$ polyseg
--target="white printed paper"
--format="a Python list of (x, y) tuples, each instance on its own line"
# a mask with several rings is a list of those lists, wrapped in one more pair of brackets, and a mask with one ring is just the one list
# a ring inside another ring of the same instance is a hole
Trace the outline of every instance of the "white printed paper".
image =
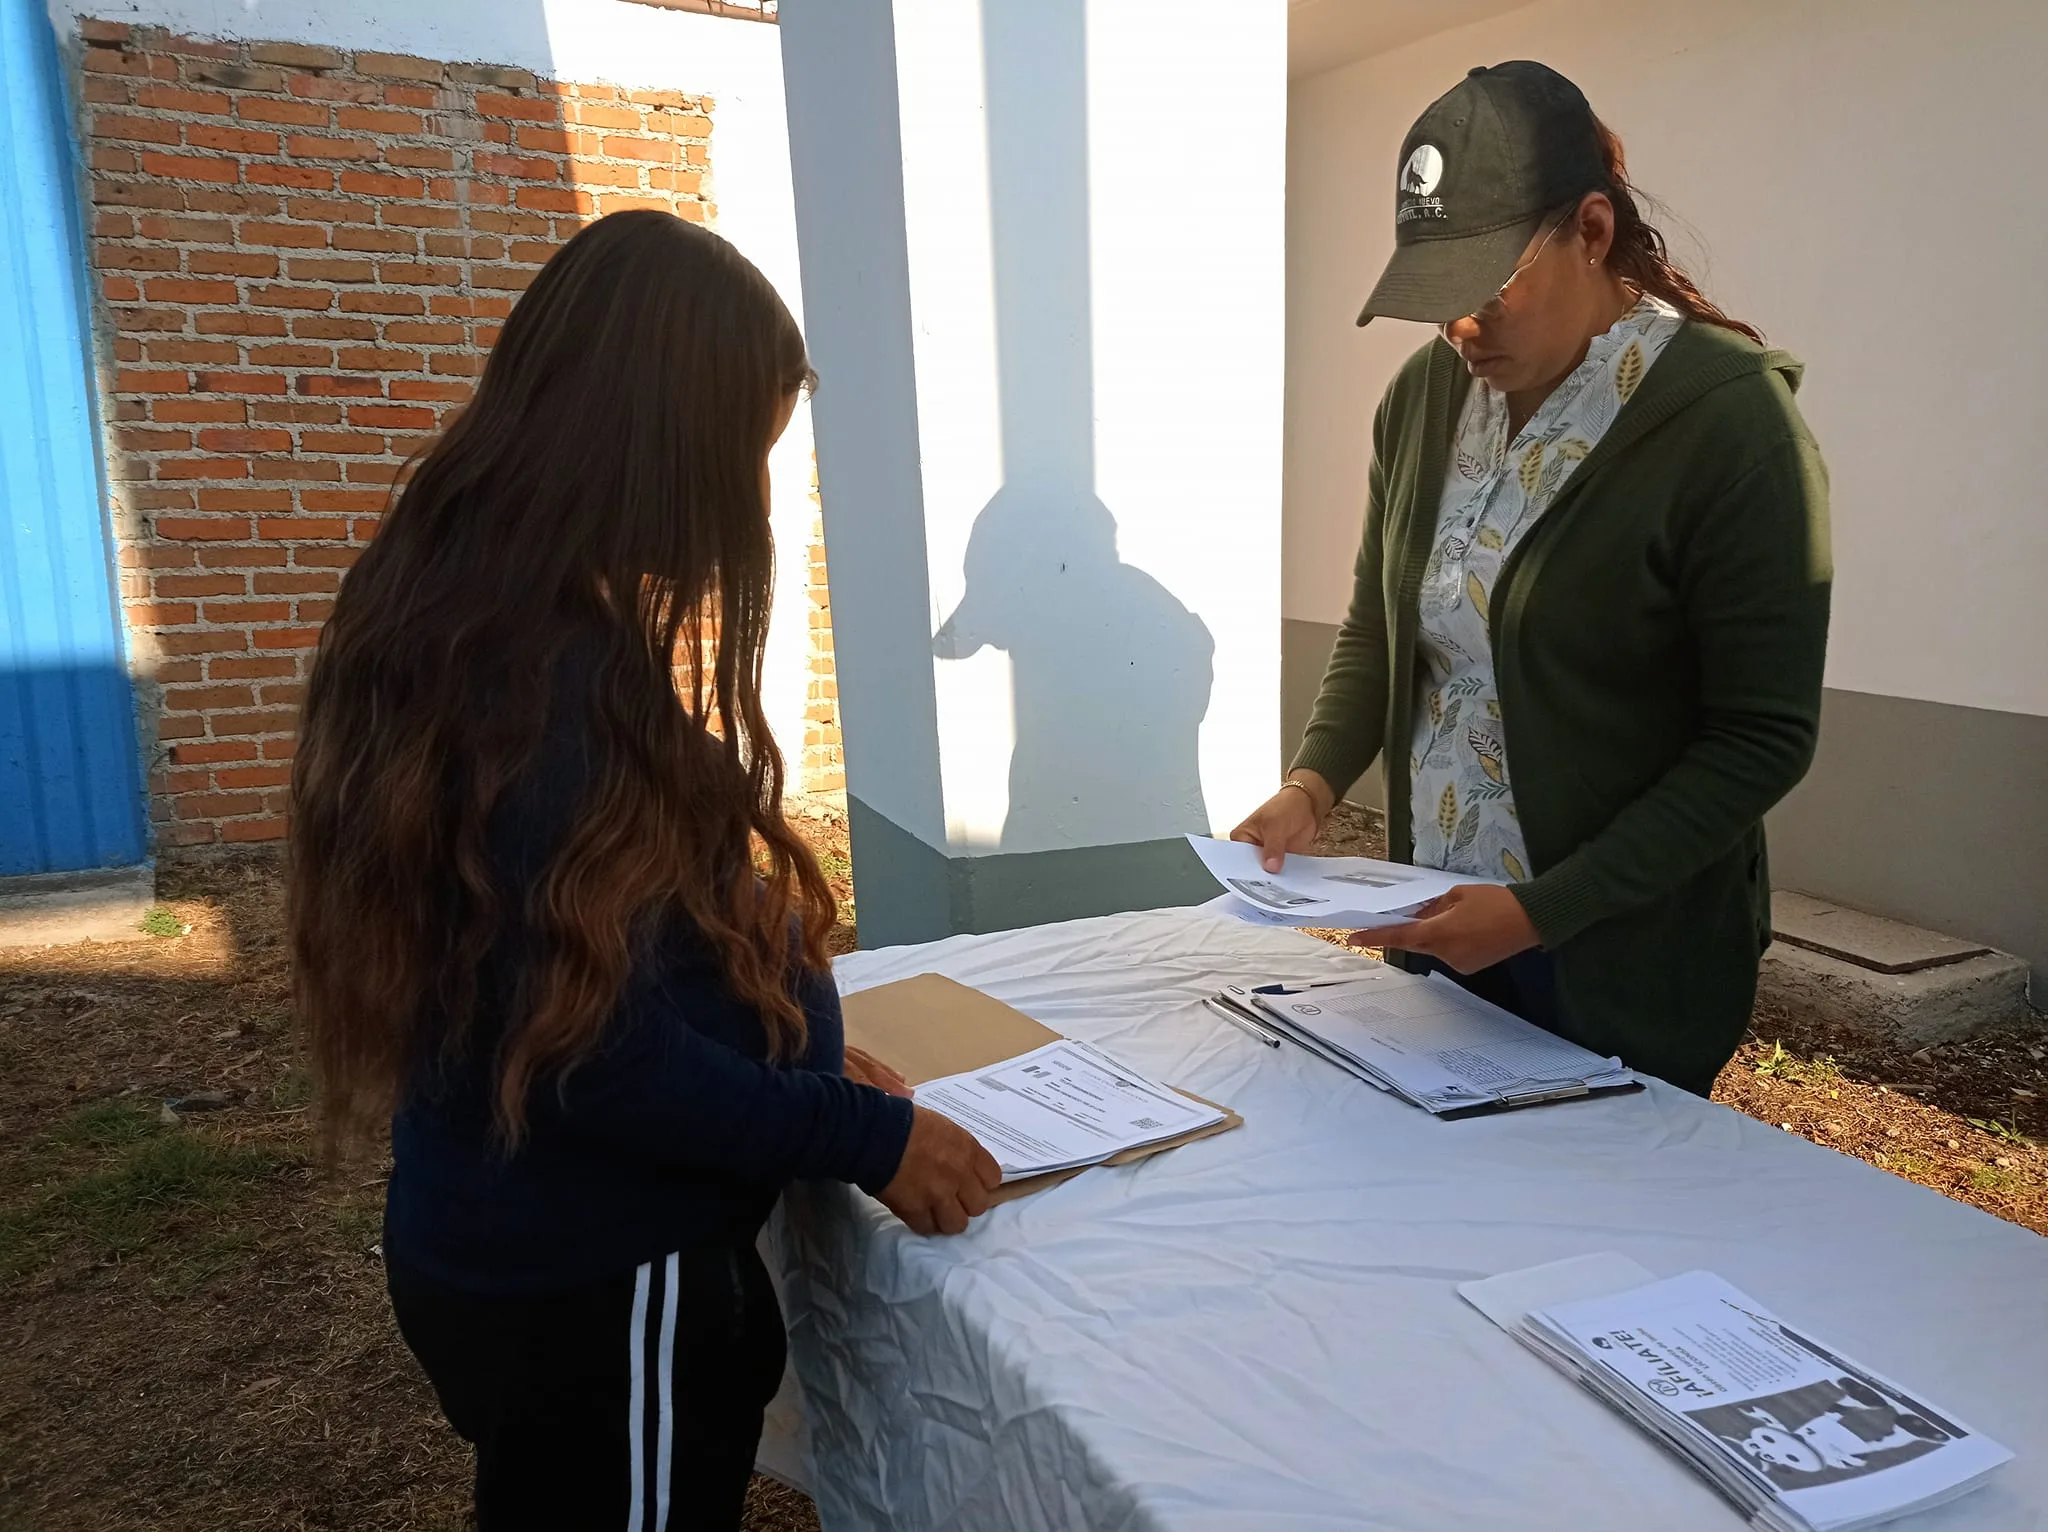
[(1197, 907), (1205, 912), (1251, 925), (1275, 927), (1292, 927), (1297, 923), (1285, 915), (1248, 904), (1233, 894), (1225, 892)]
[(1838, 1529), (1871, 1525), (1962, 1494), (2012, 1454), (1881, 1376), (1864, 1369), (1803, 1334), (1713, 1273), (1697, 1271), (1609, 1296), (1553, 1305), (1529, 1313), (1523, 1329), (1546, 1352), (1694, 1464), (1733, 1499), (1775, 1527)]
[(1615, 1252), (1602, 1252), (1574, 1257), (1458, 1284), (1457, 1290), (1461, 1297), (1506, 1332), (1513, 1333), (1532, 1310), (1554, 1304), (1605, 1297), (1655, 1282), (1654, 1274), (1635, 1260)]
[[(1265, 871), (1261, 847), (1191, 835), (1188, 842), (1229, 897), (1263, 917), (1254, 923), (1296, 926), (1366, 929), (1400, 923), (1412, 911), (1458, 886), (1495, 881), (1362, 857), (1332, 858), (1288, 855), (1278, 873)], [(1234, 914), (1233, 908), (1212, 903), (1219, 913)]]
[(1156, 1143), (1223, 1120), (1225, 1113), (1136, 1075), (1089, 1045), (1062, 1039), (987, 1068), (925, 1082), (914, 1089), (914, 1100), (966, 1128), (1000, 1164), (1005, 1181), (1099, 1162), (1127, 1149)]
[(1334, 920), (1327, 916), (1291, 915), (1283, 911), (1255, 906), (1233, 893), (1225, 892), (1197, 907), (1203, 911), (1253, 926), (1300, 929), (1333, 927), (1354, 930), (1368, 930), (1405, 924), (1413, 918), (1410, 913), (1400, 911), (1377, 913), (1352, 911)]
[(1416, 1103), (1436, 1113), (1502, 1102), (1550, 1089), (1582, 1086), (1589, 1091), (1629, 1083), (1634, 1077), (1617, 1059), (1603, 1058), (1484, 1001), (1440, 974), (1424, 978), (1387, 968), (1350, 983), (1297, 994), (1258, 995), (1258, 1005), (1291, 1034), (1342, 1053)]

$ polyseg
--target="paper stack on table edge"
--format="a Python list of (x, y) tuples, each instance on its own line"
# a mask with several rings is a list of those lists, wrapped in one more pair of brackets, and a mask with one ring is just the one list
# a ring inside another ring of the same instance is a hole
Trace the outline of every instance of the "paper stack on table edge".
[(1224, 997), (1256, 1010), (1282, 1035), (1342, 1070), (1442, 1118), (1458, 1117), (1640, 1088), (1640, 1079), (1616, 1058), (1605, 1058), (1480, 998), (1441, 973), (1421, 976), (1377, 965), (1353, 979), (1306, 988), (1225, 986)]
[(1242, 1118), (1228, 1108), (1145, 1078), (1092, 1046), (1064, 1037), (990, 996), (937, 974), (924, 974), (842, 997), (846, 1041), (897, 1069), (913, 1087), (915, 1100), (967, 1127), (1005, 1168), (1005, 1181), (992, 1200), (1003, 1201), (1058, 1183), (1095, 1164), (1123, 1165), (1242, 1125)]
[(1223, 1122), (1223, 1110), (1156, 1084), (1085, 1043), (1063, 1038), (1023, 1055), (915, 1086), (914, 1100), (968, 1129), (1001, 1164), (1006, 1184), (1035, 1176), (1102, 1163), (1113, 1155), (1158, 1144)]
[(1774, 1532), (1856, 1532), (1946, 1502), (1976, 1488), (2013, 1454), (1889, 1381), (1819, 1344), (1713, 1273), (1696, 1271), (1662, 1281), (1625, 1256), (1605, 1252), (1458, 1285), (1458, 1293), (1497, 1325), (1678, 1455), (1754, 1524)]

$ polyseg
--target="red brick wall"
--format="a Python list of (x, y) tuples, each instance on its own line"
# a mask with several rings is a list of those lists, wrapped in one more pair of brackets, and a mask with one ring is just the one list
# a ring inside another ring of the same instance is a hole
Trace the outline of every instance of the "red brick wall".
[(161, 747), (151, 779), (152, 818), (163, 848), (279, 838), (293, 727), (310, 651), (343, 573), (369, 539), (401, 463), (464, 401), (509, 304), (555, 247), (594, 215), (649, 204), (705, 221), (711, 103), (700, 97), (541, 80), (520, 69), (286, 44), (208, 42), (89, 20), (81, 81), (107, 366), (104, 389), (124, 603)]
[[(808, 674), (803, 746), (799, 758), (798, 785), (809, 793), (842, 796), (845, 790), (844, 758), (837, 700), (836, 671), (822, 514), (815, 515), (808, 543)], [(816, 500), (815, 469), (812, 496)]]

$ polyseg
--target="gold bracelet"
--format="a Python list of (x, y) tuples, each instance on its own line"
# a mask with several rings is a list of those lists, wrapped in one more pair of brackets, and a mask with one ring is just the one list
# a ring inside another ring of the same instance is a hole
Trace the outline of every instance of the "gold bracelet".
[(1327, 817), (1317, 804), (1316, 795), (1304, 783), (1291, 778), (1283, 779), (1282, 789), (1295, 788), (1304, 794), (1309, 800), (1318, 830), (1322, 828)]

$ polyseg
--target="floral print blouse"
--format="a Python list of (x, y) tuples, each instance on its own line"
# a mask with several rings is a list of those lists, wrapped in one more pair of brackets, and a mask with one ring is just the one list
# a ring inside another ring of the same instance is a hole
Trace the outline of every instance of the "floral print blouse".
[(1506, 397), (1483, 385), (1469, 389), (1460, 417), (1440, 504), (1437, 533), (1421, 588), (1416, 723), (1411, 755), (1415, 863), (1518, 883), (1532, 875), (1515, 809), (1490, 642), (1489, 613), (1494, 588), (1506, 561), (1610, 426), (1685, 319), (1677, 309), (1646, 295), (1589, 346), (1585, 359), (1550, 395), (1511, 441)]

